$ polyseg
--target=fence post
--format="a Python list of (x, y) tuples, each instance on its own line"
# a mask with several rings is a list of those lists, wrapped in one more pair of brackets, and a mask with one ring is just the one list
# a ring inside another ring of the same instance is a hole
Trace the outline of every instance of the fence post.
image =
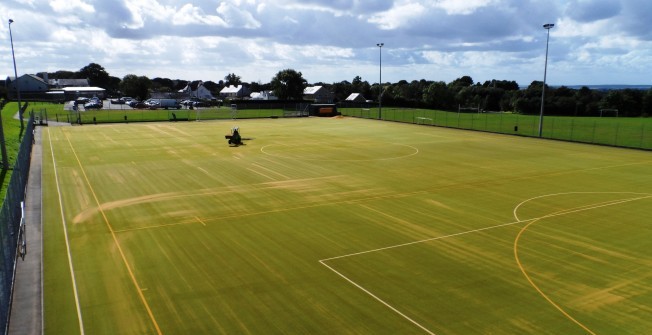
[(645, 123), (642, 123), (641, 128), (641, 137), (639, 147), (645, 149), (644, 147), (645, 129)]
[(616, 124), (616, 128), (614, 138), (614, 146), (617, 146), (618, 142), (619, 131), (619, 127), (620, 123), (618, 121)]

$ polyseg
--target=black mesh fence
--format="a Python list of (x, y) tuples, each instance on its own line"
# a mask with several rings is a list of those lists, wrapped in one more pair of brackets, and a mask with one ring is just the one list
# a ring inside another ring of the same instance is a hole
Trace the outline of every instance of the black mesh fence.
[[(0, 211), (0, 267), (1, 271), (0, 280), (0, 321), (3, 326), (3, 333), (7, 334), (9, 316), (11, 307), (12, 294), (17, 258), (18, 234), (22, 216), (21, 202), (25, 200), (25, 193), (30, 166), (33, 141), (34, 118), (33, 115), (29, 119), (11, 175), (7, 189), (5, 198)], [(1, 171), (6, 174), (9, 171)]]

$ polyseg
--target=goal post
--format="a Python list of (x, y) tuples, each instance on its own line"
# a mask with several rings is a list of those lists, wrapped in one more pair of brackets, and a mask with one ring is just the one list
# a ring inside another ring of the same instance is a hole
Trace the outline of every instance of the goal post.
[(600, 117), (607, 116), (615, 116), (617, 119), (619, 111), (618, 109), (600, 109)]
[(237, 114), (238, 110), (237, 111), (237, 106), (236, 104), (232, 104), (230, 105), (231, 109), (231, 117), (232, 119), (236, 119), (237, 118)]
[(468, 106), (464, 107), (460, 105), (458, 105), (458, 113), (460, 113), (463, 111), (472, 111), (478, 113), (480, 113), (480, 110), (479, 105), (475, 106)]

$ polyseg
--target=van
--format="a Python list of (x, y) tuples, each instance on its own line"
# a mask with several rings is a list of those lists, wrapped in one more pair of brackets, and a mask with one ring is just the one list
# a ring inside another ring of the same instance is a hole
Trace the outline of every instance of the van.
[(158, 99), (158, 103), (155, 108), (163, 108), (167, 110), (167, 109), (171, 108), (176, 109), (180, 109), (181, 105), (177, 100), (173, 99)]

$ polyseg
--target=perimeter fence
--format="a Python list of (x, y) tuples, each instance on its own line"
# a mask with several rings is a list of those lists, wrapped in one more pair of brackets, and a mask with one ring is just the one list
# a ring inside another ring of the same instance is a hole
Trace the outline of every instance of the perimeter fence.
[[(356, 117), (425, 125), (481, 131), (530, 137), (539, 137), (539, 116), (497, 112), (474, 113), (470, 112), (450, 112), (435, 110), (396, 108), (337, 108), (343, 115)], [(639, 149), (652, 150), (652, 118), (594, 117), (545, 116), (542, 125), (541, 138)]]
[[(23, 219), (23, 211), (22, 204), (25, 198), (26, 187), (30, 169), (32, 148), (34, 137), (33, 131), (34, 127), (34, 116), (31, 115), (24, 134), (16, 159), (6, 191), (5, 199), (0, 210), (0, 269), (2, 272), (0, 276), (0, 322), (3, 326), (3, 334), (7, 333), (11, 307), (16, 265), (19, 256), (18, 243), (20, 238), (19, 233)], [(7, 170), (0, 173), (6, 174)]]

